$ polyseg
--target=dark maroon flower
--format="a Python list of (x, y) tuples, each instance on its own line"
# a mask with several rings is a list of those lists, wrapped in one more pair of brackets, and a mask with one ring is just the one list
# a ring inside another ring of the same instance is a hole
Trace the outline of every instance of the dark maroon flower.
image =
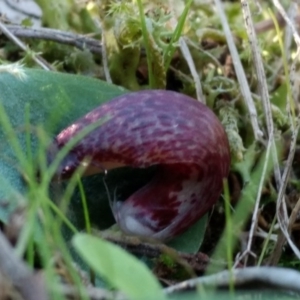
[(230, 164), (230, 153), (227, 137), (221, 124), (212, 111), (203, 104), (187, 96), (170, 91), (158, 90), (146, 90), (122, 95), (98, 107), (62, 131), (56, 138), (55, 145), (59, 149), (84, 128), (100, 119), (106, 120), (103, 124), (82, 139), (71, 151), (62, 164), (58, 172), (62, 177), (70, 175), (88, 156), (89, 160), (89, 173), (101, 170), (124, 166), (143, 168), (158, 164), (158, 171), (153, 180), (133, 194), (124, 202), (115, 201), (112, 206), (114, 216), (121, 229), (129, 234), (154, 238), (161, 240), (168, 240), (184, 231), (208, 211), (215, 203), (220, 195), (223, 185), (223, 179), (228, 176)]

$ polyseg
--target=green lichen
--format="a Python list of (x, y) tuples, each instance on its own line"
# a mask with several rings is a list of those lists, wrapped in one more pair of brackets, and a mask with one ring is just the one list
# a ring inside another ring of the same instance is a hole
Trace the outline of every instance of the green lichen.
[(219, 115), (222, 123), (227, 134), (228, 139), (229, 143), (232, 161), (233, 162), (239, 162), (243, 160), (243, 154), (245, 150), (243, 143), (243, 141), (239, 133), (238, 122), (238, 112), (233, 107), (228, 104), (223, 104), (219, 111)]
[(282, 129), (288, 126), (289, 123), (288, 116), (283, 113), (280, 108), (273, 104), (271, 104), (271, 110), (273, 118), (275, 125), (279, 128), (277, 129)]

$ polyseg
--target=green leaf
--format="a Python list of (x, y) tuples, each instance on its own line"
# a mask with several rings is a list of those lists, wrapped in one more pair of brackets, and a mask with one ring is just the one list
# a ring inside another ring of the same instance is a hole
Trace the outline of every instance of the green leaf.
[[(49, 135), (53, 136), (75, 120), (101, 104), (121, 94), (126, 93), (126, 90), (114, 85), (98, 80), (83, 76), (74, 75), (31, 69), (20, 69), (7, 67), (0, 72), (0, 103), (9, 121), (4, 124), (3, 114), (1, 115), (0, 134), (1, 145), (0, 158), (0, 220), (5, 222), (10, 212), (15, 209), (23, 195), (26, 195), (26, 185), (21, 175), (23, 170), (21, 166), (14, 147), (12, 147), (11, 141), (15, 139), (21, 151), (21, 155), (26, 158), (31, 150), (33, 157), (37, 150), (38, 146), (35, 128), (42, 126)], [(30, 138), (26, 139), (26, 122), (31, 124)], [(13, 132), (8, 132), (4, 127), (11, 127)]]
[(203, 241), (206, 229), (206, 227), (208, 219), (208, 214), (206, 214), (186, 231), (184, 233), (170, 241), (168, 244), (168, 246), (182, 252), (194, 254), (198, 252), (201, 245)]
[(72, 241), (76, 250), (83, 259), (92, 269), (106, 280), (113, 286), (126, 294), (131, 299), (141, 300), (142, 299), (166, 299), (166, 298), (158, 282), (145, 265), (136, 258), (117, 246), (101, 239), (87, 234), (76, 234)]
[(271, 98), (272, 104), (274, 104), (279, 107), (282, 111), (285, 111), (286, 107), (286, 102), (287, 88), (286, 84), (282, 84), (271, 94)]
[(245, 152), (243, 161), (239, 162), (236, 162), (233, 167), (235, 171), (239, 172), (243, 179), (244, 184), (245, 183), (249, 183), (251, 180), (251, 174), (255, 161), (256, 160), (259, 153), (257, 149), (257, 143), (255, 142), (254, 141)]

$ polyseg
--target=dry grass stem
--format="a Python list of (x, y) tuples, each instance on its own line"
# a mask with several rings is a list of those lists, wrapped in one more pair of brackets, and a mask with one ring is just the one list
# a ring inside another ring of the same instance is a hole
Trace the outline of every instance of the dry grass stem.
[[(0, 30), (11, 40), (19, 47), (27, 53), (32, 51), (21, 41), (21, 40), (8, 30), (5, 24), (3, 24), (0, 20)], [(45, 70), (49, 71), (50, 70), (54, 70), (54, 68), (49, 64), (41, 57), (39, 55), (35, 54), (32, 53), (32, 58), (39, 66)]]
[(257, 287), (258, 283), (266, 288), (270, 287), (280, 289), (284, 289), (290, 291), (300, 292), (300, 273), (294, 270), (271, 267), (249, 267), (242, 269), (235, 269), (231, 271), (225, 271), (212, 275), (195, 278), (187, 280), (168, 288), (164, 290), (166, 294), (170, 294), (176, 292), (198, 287), (199, 286), (228, 287), (233, 279), (234, 287), (237, 287), (245, 285), (249, 288), (249, 286)]
[(265, 117), (267, 125), (268, 135), (268, 139), (266, 161), (263, 168), (263, 173), (261, 177), (252, 219), (247, 248), (243, 255), (239, 259), (239, 260), (245, 257), (247, 262), (247, 258), (246, 254), (251, 252), (251, 247), (254, 234), (256, 229), (258, 212), (259, 206), (260, 206), (261, 192), (264, 185), (264, 178), (266, 173), (269, 155), (271, 150), (274, 167), (274, 173), (277, 186), (278, 189), (281, 183), (281, 178), (277, 151), (274, 139), (274, 127), (272, 114), (271, 110), (271, 106), (267, 83), (260, 48), (259, 48), (255, 30), (250, 8), (247, 0), (241, 0), (243, 14), (245, 22), (245, 26), (247, 31), (248, 36), (254, 64), (254, 68), (257, 76), (258, 84), (258, 92), (261, 98), (262, 103)]
[(97, 54), (102, 54), (102, 48), (101, 43), (97, 40), (85, 35), (78, 34), (70, 32), (66, 32), (61, 30), (49, 28), (29, 28), (18, 25), (13, 25), (9, 24), (5, 26), (12, 34), (20, 38), (25, 38), (41, 40), (47, 40), (56, 42), (61, 44), (70, 45), (75, 47), (79, 49), (89, 49), (92, 53)]
[(235, 262), (235, 266), (237, 266), (244, 258), (245, 262), (245, 266), (247, 263), (249, 253), (250, 254), (252, 254), (251, 250), (253, 238), (255, 234), (257, 227), (257, 220), (259, 209), (260, 202), (262, 191), (264, 187), (268, 164), (269, 164), (269, 160), (272, 147), (272, 141), (273, 140), (269, 139), (267, 147), (266, 155), (264, 164), (258, 188), (257, 193), (254, 209), (252, 216), (251, 225), (248, 240), (247, 246), (245, 250), (238, 258)]
[(270, 234), (267, 232), (266, 232), (260, 228), (258, 227), (255, 233), (255, 236), (261, 237), (261, 238), (265, 239), (269, 238), (268, 239), (275, 242), (277, 241), (277, 235), (275, 234)]
[(197, 71), (194, 63), (193, 58), (187, 45), (187, 44), (182, 36), (179, 40), (179, 44), (182, 54), (188, 65), (192, 76), (193, 77), (196, 91), (197, 100), (203, 102), (205, 105), (206, 103), (205, 96), (204, 96), (201, 85), (200, 78)]
[(246, 75), (239, 56), (234, 40), (231, 29), (230, 29), (227, 18), (225, 14), (222, 2), (219, 0), (214, 0), (216, 6), (218, 15), (219, 15), (227, 42), (228, 47), (231, 55), (236, 74), (244, 100), (248, 109), (249, 114), (254, 134), (256, 140), (261, 140), (263, 136), (263, 133), (259, 126), (258, 122), (257, 111), (252, 98), (250, 88), (247, 80)]
[(291, 213), (289, 220), (288, 229), (289, 234), (291, 234), (292, 228), (295, 222), (298, 217), (300, 209), (300, 198), (299, 198)]
[(280, 14), (281, 14), (287, 25), (291, 28), (294, 38), (295, 41), (298, 48), (300, 47), (300, 37), (296, 28), (293, 21), (289, 18), (287, 13), (285, 11), (283, 7), (279, 1), (277, 0), (272, 0), (274, 5), (278, 10)]
[(107, 55), (106, 46), (105, 35), (102, 35), (101, 39), (102, 47), (102, 61), (104, 72), (105, 78), (108, 83), (113, 83), (110, 73), (108, 65), (108, 59)]
[[(286, 241), (287, 240), (295, 255), (300, 259), (300, 252), (291, 239), (289, 232), (289, 225), (291, 222), (288, 217), (287, 212), (286, 203), (284, 198), (285, 190), (287, 185), (296, 147), (296, 142), (299, 129), (299, 120), (296, 120), (296, 128), (294, 125), (294, 121), (292, 118), (291, 123), (291, 127), (293, 136), (285, 169), (283, 175), (282, 184), (279, 190), (277, 200), (277, 206), (276, 213), (277, 217), (281, 230), (274, 250), (270, 258), (271, 265), (277, 264), (281, 256), (283, 246)], [(279, 11), (288, 26), (291, 30), (296, 44), (297, 46), (297, 50), (295, 58), (293, 61), (290, 72), (290, 84), (292, 88), (292, 91), (294, 102), (297, 105), (296, 97), (299, 95), (299, 90), (295, 83), (296, 79), (296, 64), (299, 58), (300, 50), (300, 38), (293, 21), (284, 10), (281, 4), (277, 0), (273, 0), (273, 4)], [(287, 95), (287, 102), (288, 112), (291, 116), (290, 109), (289, 95)], [(285, 47), (289, 46), (287, 41), (286, 43)], [(296, 8), (291, 5), (291, 8)]]
[(296, 148), (297, 138), (299, 131), (300, 123), (298, 118), (296, 125), (295, 130), (294, 130), (291, 143), (288, 157), (282, 178), (282, 184), (278, 192), (277, 203), (277, 207), (276, 212), (278, 221), (283, 234), (287, 240), (295, 255), (300, 259), (300, 252), (291, 239), (288, 228), (290, 222), (287, 215), (287, 211), (286, 204), (284, 199), (284, 195), (288, 182)]

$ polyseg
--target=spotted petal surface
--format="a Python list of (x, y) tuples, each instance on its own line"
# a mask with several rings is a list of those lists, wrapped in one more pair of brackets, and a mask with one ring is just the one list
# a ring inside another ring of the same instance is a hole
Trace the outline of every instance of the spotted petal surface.
[(72, 150), (63, 162), (57, 174), (62, 177), (68, 177), (88, 156), (90, 164), (91, 173), (97, 170), (126, 166), (144, 168), (154, 165), (159, 166), (156, 176), (146, 185), (132, 195), (124, 202), (115, 202), (113, 206), (113, 213), (122, 230), (129, 234), (150, 237), (162, 240), (167, 240), (181, 233), (194, 223), (214, 205), (221, 192), (224, 178), (228, 175), (230, 163), (229, 147), (227, 137), (222, 126), (217, 118), (211, 110), (201, 103), (187, 96), (172, 91), (156, 90), (146, 90), (122, 95), (100, 106), (72, 124), (58, 135), (54, 143), (59, 150), (72, 138), (88, 125), (103, 118), (108, 120), (81, 140)]

